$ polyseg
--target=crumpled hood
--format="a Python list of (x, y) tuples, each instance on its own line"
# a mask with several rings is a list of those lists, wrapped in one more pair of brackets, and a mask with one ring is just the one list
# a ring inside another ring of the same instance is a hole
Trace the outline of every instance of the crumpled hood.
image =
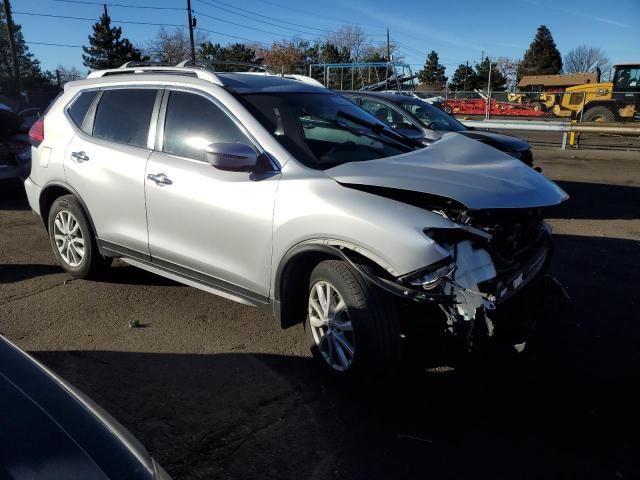
[(361, 162), (351, 162), (325, 170), (326, 174), (342, 184), (375, 186), (426, 193), (452, 199), (471, 209), (516, 208), (529, 208), (556, 205), (567, 199), (568, 195), (553, 182), (516, 159), (489, 146), (456, 133), (447, 133), (439, 140), (427, 147), (398, 156)]

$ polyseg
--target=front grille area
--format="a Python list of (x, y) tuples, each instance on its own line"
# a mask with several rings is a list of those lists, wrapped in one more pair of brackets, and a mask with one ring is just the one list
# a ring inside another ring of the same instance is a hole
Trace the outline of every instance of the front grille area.
[(483, 283), (480, 287), (484, 292), (498, 293), (506, 287), (513, 286), (513, 280), (532, 271), (537, 271), (545, 260), (551, 245), (550, 237), (544, 226), (540, 209), (515, 209), (511, 210), (490, 210), (475, 212), (467, 215), (466, 223), (492, 234), (493, 238), (489, 240), (479, 240), (480, 246), (488, 251), (492, 258), (497, 274), (496, 278)]

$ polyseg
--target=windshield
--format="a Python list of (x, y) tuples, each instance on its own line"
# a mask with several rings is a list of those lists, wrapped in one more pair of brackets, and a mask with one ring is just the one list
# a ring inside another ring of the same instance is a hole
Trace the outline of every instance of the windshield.
[(417, 147), (412, 140), (394, 132), (372, 116), (351, 102), (338, 95), (330, 93), (258, 93), (238, 95), (239, 100), (274, 137), (279, 143), (304, 164), (312, 168), (323, 169), (349, 162), (362, 161), (394, 156), (411, 151)]
[(468, 129), (465, 126), (443, 111), (425, 101), (412, 98), (408, 98), (400, 101), (396, 101), (401, 107), (414, 115), (424, 126), (433, 130), (448, 131), (464, 131)]

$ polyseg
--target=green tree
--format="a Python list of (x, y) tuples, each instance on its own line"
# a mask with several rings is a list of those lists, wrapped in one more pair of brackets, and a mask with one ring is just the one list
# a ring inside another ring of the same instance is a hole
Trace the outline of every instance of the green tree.
[(238, 62), (254, 64), (258, 65), (262, 59), (256, 57), (256, 51), (252, 48), (240, 43), (231, 44), (224, 47), (217, 43), (206, 42), (200, 46), (199, 55), (200, 59), (206, 63), (210, 63), (218, 71), (237, 71), (242, 69), (237, 65), (225, 65), (224, 62)]
[(320, 48), (320, 57), (321, 63), (349, 63), (351, 60), (349, 49), (345, 47), (340, 48), (334, 44), (329, 42), (325, 42)]
[(444, 65), (440, 64), (438, 54), (433, 49), (428, 55), (423, 69), (418, 72), (418, 78), (421, 84), (446, 84), (447, 78), (445, 75), (445, 69)]
[[(22, 33), (20, 25), (13, 23), (14, 37), (19, 69), (24, 86), (27, 87), (47, 81), (45, 75), (41, 70), (39, 62), (29, 50)], [(15, 83), (13, 65), (9, 45), (8, 25), (0, 2), (0, 90), (13, 90)]]
[(507, 79), (500, 70), (498, 63), (489, 59), (487, 56), (481, 63), (476, 63), (474, 69), (476, 74), (473, 79), (472, 86), (474, 88), (486, 90), (489, 80), (489, 72), (491, 68), (491, 90), (504, 90), (507, 83)]
[(545, 25), (541, 25), (537, 30), (536, 36), (525, 53), (523, 59), (520, 63), (518, 70), (518, 79), (525, 75), (540, 75), (557, 74), (561, 72), (563, 64), (561, 55), (549, 30)]
[(133, 46), (128, 39), (122, 37), (122, 29), (119, 27), (111, 27), (111, 20), (108, 14), (105, 5), (105, 10), (98, 22), (93, 25), (93, 34), (88, 37), (90, 45), (89, 47), (82, 46), (85, 53), (82, 55), (84, 65), (94, 70), (103, 69), (116, 68), (129, 61), (140, 61), (148, 60), (148, 57), (142, 55), (141, 51)]
[(476, 76), (477, 76), (475, 71), (472, 67), (465, 64), (460, 64), (455, 71), (449, 83), (449, 89), (452, 90), (459, 91), (472, 90), (477, 83)]

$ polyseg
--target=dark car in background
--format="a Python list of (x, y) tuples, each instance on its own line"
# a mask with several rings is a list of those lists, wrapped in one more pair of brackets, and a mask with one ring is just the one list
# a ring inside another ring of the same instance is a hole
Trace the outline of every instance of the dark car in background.
[(31, 167), (31, 146), (28, 136), (28, 131), (38, 118), (40, 118), (42, 111), (38, 108), (29, 108), (18, 111), (14, 111), (8, 104), (0, 103), (0, 180), (6, 180), (18, 178), (24, 179), (29, 175)]
[(142, 445), (114, 419), (85, 396), (0, 335), (0, 479), (77, 480), (110, 479), (147, 480), (166, 480), (171, 478), (150, 456)]
[(428, 144), (438, 139), (446, 132), (456, 132), (491, 146), (521, 160), (525, 164), (533, 167), (533, 158), (530, 145), (525, 141), (515, 137), (469, 128), (442, 110), (421, 99), (401, 94), (382, 92), (342, 92), (343, 95), (380, 120), (404, 135)]

